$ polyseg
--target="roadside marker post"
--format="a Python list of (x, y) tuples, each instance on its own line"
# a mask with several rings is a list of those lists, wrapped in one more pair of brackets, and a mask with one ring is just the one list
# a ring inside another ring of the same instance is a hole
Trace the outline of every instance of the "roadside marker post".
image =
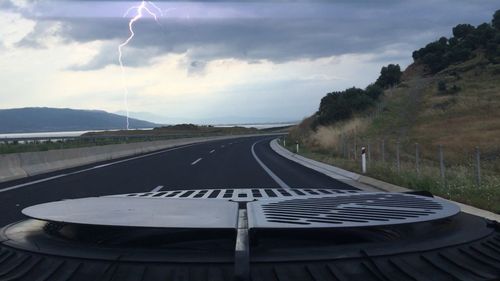
[(299, 151), (299, 143), (300, 142), (296, 141), (296, 152), (298, 155)]
[(362, 167), (362, 173), (365, 174), (366, 172), (366, 148), (364, 147), (362, 147), (361, 150)]

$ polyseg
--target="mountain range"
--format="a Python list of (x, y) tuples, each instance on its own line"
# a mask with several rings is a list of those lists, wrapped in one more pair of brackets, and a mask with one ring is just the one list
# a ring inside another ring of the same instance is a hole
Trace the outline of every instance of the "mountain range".
[[(102, 130), (121, 129), (126, 129), (126, 117), (121, 115), (106, 112), (99, 110), (81, 110), (64, 108), (31, 107), (29, 108), (0, 109), (0, 133), (15, 133), (38, 132), (65, 131)], [(131, 118), (129, 121), (129, 127), (135, 129), (156, 127), (158, 124), (142, 120)]]

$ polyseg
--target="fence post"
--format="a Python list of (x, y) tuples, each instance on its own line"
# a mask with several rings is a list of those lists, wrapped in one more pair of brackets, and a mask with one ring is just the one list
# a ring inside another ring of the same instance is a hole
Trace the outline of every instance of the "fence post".
[(381, 150), (382, 162), (386, 163), (385, 162), (385, 139), (382, 139), (381, 148)]
[(400, 172), (400, 143), (399, 140), (396, 144), (396, 157), (397, 171), (399, 175)]
[(445, 170), (444, 159), (443, 146), (441, 145), (439, 145), (439, 150), (440, 168), (440, 173), (443, 184), (445, 183)]
[(345, 139), (345, 135), (342, 135), (342, 156), (345, 158), (343, 159), (347, 158), (346, 153), (346, 146)]
[(478, 186), (482, 185), (481, 184), (481, 176), (480, 159), (480, 152), (479, 147), (476, 147), (475, 151), (476, 165), (476, 181)]
[(356, 162), (357, 158), (357, 148), (356, 137), (354, 137), (354, 143), (353, 147), (354, 151), (353, 150), (354, 154), (354, 159)]
[(349, 143), (347, 140), (346, 144), (347, 160), (351, 160), (351, 146), (350, 148)]
[(371, 146), (370, 141), (367, 146), (368, 160), (368, 165), (370, 165), (371, 161)]
[(339, 134), (337, 144), (337, 154), (340, 158), (342, 154), (342, 134)]
[(416, 171), (418, 176), (420, 175), (420, 171), (419, 158), (419, 144), (417, 143), (415, 143), (415, 159)]

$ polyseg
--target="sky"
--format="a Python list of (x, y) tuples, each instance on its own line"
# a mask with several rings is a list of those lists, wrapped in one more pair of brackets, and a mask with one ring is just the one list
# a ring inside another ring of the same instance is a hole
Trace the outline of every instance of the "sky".
[(118, 60), (118, 48), (129, 36), (129, 22), (136, 14), (140, 1), (58, 0), (0, 0), (0, 108), (49, 107), (103, 110), (124, 113), (128, 107), (131, 115), (162, 123), (232, 123), (296, 121), (315, 113), (324, 94), (354, 86), (363, 88), (376, 80), (382, 66), (392, 63), (399, 64), (404, 68), (411, 64), (413, 51), (442, 36), (451, 36), (451, 28), (460, 23), (478, 24), (490, 21), (495, 10), (500, 9), (498, 0), (387, 0), (233, 1), (153, 1), (145, 3), (147, 8), (158, 16), (157, 21), (147, 11), (134, 25), (135, 36), (123, 49), (123, 73)]

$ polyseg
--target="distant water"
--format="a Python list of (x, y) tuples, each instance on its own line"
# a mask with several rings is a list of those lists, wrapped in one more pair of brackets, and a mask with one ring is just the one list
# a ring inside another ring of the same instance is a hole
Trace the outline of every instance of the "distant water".
[[(104, 130), (91, 130), (87, 131), (71, 131), (49, 132), (25, 133), (16, 133), (0, 134), (0, 139), (7, 139), (30, 138), (46, 138), (69, 137), (77, 137), (89, 132), (95, 132), (106, 131)], [(271, 123), (267, 124), (238, 124), (216, 125), (213, 126), (220, 127), (230, 127), (237, 126), (241, 127), (263, 129), (276, 127), (280, 127), (293, 125), (296, 123)], [(140, 129), (143, 130), (151, 130), (152, 128), (147, 129)], [(106, 130), (109, 131), (116, 131), (114, 130)]]
[(85, 133), (90, 132), (88, 131), (63, 131), (59, 132), (49, 132), (27, 133), (18, 133), (0, 134), (0, 139), (11, 138), (34, 138), (55, 137), (74, 137), (79, 136)]
[(235, 124), (213, 125), (216, 127), (231, 127), (236, 126), (248, 128), (266, 129), (268, 128), (281, 127), (296, 125), (298, 123), (266, 123), (262, 124)]

